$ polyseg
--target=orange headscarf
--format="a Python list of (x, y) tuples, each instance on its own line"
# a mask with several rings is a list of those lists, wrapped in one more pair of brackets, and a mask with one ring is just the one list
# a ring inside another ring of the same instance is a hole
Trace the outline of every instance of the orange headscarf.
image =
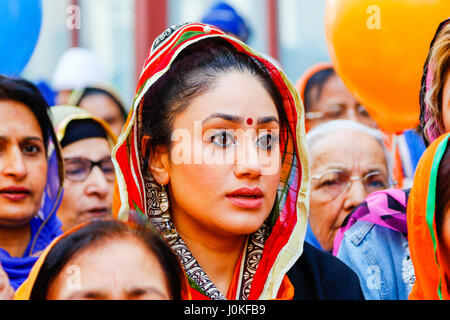
[(49, 253), (55, 245), (57, 243), (64, 237), (80, 229), (85, 224), (83, 224), (74, 228), (70, 231), (61, 235), (53, 240), (50, 244), (42, 253), (37, 261), (34, 265), (28, 277), (24, 283), (17, 289), (15, 295), (14, 300), (29, 300), (35, 283), (39, 273), (45, 260)]
[(299, 78), (295, 84), (296, 89), (299, 91), (302, 101), (305, 101), (305, 92), (306, 86), (309, 80), (316, 74), (321, 71), (329, 69), (333, 69), (333, 65), (329, 62), (320, 62), (315, 64), (305, 71), (301, 77)]
[(450, 132), (443, 135), (432, 143), (424, 153), (417, 167), (411, 192), (408, 200), (407, 211), (408, 240), (410, 248), (411, 257), (415, 270), (416, 280), (408, 299), (421, 300), (450, 299), (445, 278), (445, 271), (441, 267), (441, 254), (436, 230), (435, 213), (436, 189), (436, 183), (439, 165), (448, 143)]

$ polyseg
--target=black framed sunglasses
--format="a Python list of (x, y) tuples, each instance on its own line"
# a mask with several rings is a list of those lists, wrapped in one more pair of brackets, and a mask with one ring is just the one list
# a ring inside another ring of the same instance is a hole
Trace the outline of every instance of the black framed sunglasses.
[(94, 167), (97, 166), (101, 169), (107, 181), (113, 182), (115, 179), (115, 172), (113, 163), (110, 157), (106, 157), (98, 161), (92, 161), (88, 159), (80, 157), (76, 157), (74, 158), (68, 158), (64, 159), (65, 177), (69, 180), (76, 182), (80, 182), (85, 180), (89, 175)]

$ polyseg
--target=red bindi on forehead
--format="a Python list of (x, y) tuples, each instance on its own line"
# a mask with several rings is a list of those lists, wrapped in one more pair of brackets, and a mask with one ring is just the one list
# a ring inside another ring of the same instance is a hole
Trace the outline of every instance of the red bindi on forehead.
[(247, 124), (250, 125), (254, 124), (253, 123), (253, 119), (252, 118), (248, 118), (247, 120)]

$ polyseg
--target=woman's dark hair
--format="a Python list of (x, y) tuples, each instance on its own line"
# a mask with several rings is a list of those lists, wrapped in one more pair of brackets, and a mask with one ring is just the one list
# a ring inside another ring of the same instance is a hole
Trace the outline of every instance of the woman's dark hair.
[(11, 100), (19, 102), (29, 107), (35, 116), (40, 126), (42, 133), (45, 145), (48, 146), (49, 136), (54, 130), (48, 113), (49, 107), (45, 99), (35, 85), (25, 79), (8, 77), (6, 76), (0, 75), (0, 101)]
[(60, 239), (49, 252), (43, 263), (35, 282), (30, 296), (30, 300), (45, 300), (51, 285), (53, 281), (69, 262), (83, 251), (94, 246), (110, 241), (120, 239), (133, 238), (141, 242), (151, 253), (155, 254), (165, 274), (170, 291), (172, 300), (181, 300), (181, 294), (183, 286), (184, 276), (183, 270), (176, 256), (165, 241), (156, 230), (145, 227), (130, 226), (124, 222), (116, 220), (95, 220), (76, 231)]
[(436, 187), (436, 204), (435, 215), (436, 227), (439, 238), (442, 233), (442, 228), (445, 212), (450, 206), (450, 143), (448, 143), (446, 150), (443, 156), (438, 169), (438, 173)]
[[(313, 104), (313, 103), (319, 99), (322, 93), (323, 87), (325, 83), (328, 79), (336, 74), (333, 68), (327, 68), (320, 71), (316, 73), (311, 77), (309, 79), (306, 84), (304, 91), (304, 99), (305, 97), (304, 105), (305, 111), (309, 111)], [(313, 90), (315, 88), (318, 90)]]
[(280, 120), (280, 141), (287, 141), (288, 123), (286, 112), (284, 109), (282, 97), (267, 69), (261, 62), (247, 54), (239, 51), (228, 41), (218, 38), (212, 38), (199, 41), (185, 49), (174, 61), (168, 72), (155, 82), (144, 96), (141, 103), (143, 134), (151, 137), (145, 149), (144, 160), (144, 166), (147, 167), (150, 154), (157, 147), (171, 147), (171, 140), (172, 126), (175, 116), (184, 110), (193, 99), (203, 94), (212, 88), (220, 76), (226, 74), (231, 71), (248, 72), (256, 77), (265, 88), (271, 96), (277, 109)]
[(86, 87), (83, 91), (81, 95), (75, 105), (79, 106), (84, 98), (95, 95), (103, 95), (109, 97), (117, 106), (119, 108), (122, 115), (125, 121), (127, 117), (127, 112), (122, 102), (113, 94), (107, 90), (101, 88), (93, 87)]

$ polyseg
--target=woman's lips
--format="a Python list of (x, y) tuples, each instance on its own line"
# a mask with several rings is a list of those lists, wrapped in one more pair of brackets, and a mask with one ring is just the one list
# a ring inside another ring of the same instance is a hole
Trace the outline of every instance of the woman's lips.
[(85, 214), (92, 218), (100, 218), (108, 216), (111, 214), (111, 210), (106, 207), (94, 207), (96, 208), (91, 208), (85, 211), (84, 210)]
[(251, 189), (249, 188), (242, 188), (234, 191), (226, 195), (232, 204), (240, 208), (247, 209), (259, 209), (262, 205), (263, 199), (263, 195), (262, 191), (258, 188)]
[(18, 202), (23, 200), (31, 194), (30, 190), (24, 187), (10, 186), (11, 187), (7, 187), (0, 189), (0, 196), (1, 196), (11, 201)]

